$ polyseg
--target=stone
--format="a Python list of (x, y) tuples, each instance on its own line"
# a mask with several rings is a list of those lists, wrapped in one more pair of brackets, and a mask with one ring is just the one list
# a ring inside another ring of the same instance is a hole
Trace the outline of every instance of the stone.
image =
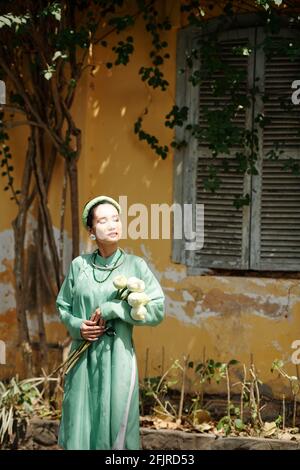
[(57, 444), (58, 433), (59, 423), (54, 420), (45, 420), (36, 418), (36, 419), (31, 420), (32, 433), (32, 437), (35, 442), (44, 446), (48, 447)]
[[(141, 428), (141, 443), (142, 449), (149, 450), (296, 450), (300, 450), (300, 441), (289, 441), (282, 439), (268, 439), (249, 437), (219, 437), (212, 434), (204, 434), (175, 430), (158, 430), (150, 428)], [(37, 418), (30, 420), (25, 434), (18, 445), (18, 449), (23, 450), (62, 450), (57, 444), (59, 425), (59, 421)]]

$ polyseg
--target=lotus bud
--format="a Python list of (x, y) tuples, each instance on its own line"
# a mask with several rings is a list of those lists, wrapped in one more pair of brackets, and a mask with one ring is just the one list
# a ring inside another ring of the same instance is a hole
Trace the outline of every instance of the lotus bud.
[(145, 289), (145, 285), (144, 281), (135, 277), (130, 277), (127, 281), (127, 288), (132, 292), (143, 292)]
[(131, 292), (128, 296), (127, 300), (129, 304), (130, 305), (135, 308), (136, 308), (140, 305), (144, 305), (149, 302), (149, 298), (145, 292)]
[(130, 314), (133, 320), (140, 321), (145, 319), (147, 312), (146, 308), (142, 305), (140, 305), (140, 306), (136, 308), (132, 308)]
[(114, 286), (118, 289), (122, 289), (126, 287), (127, 285), (127, 278), (123, 275), (119, 275), (115, 277), (113, 281)]

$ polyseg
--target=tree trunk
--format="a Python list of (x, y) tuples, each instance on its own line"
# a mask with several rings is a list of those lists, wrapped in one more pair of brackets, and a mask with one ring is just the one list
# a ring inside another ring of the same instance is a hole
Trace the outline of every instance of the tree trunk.
[(64, 159), (64, 175), (62, 193), (61, 205), (60, 218), (60, 227), (59, 246), (59, 250), (60, 266), (61, 278), (63, 275), (63, 271), (64, 249), (64, 241), (65, 213), (67, 196), (68, 176), (67, 162)]
[(36, 277), (36, 307), (38, 322), (39, 346), (40, 351), (39, 369), (43, 368), (47, 373), (48, 369), (48, 349), (47, 342), (45, 325), (44, 321), (43, 310), (44, 297), (42, 294), (42, 287), (43, 285), (41, 273), (41, 267), (43, 263), (44, 254), (43, 253), (43, 231), (41, 230), (42, 224), (42, 217), (39, 213), (38, 221), (38, 225), (37, 229), (35, 233), (35, 240), (37, 256), (36, 271), (35, 273)]
[(68, 172), (70, 184), (70, 197), (71, 201), (72, 221), (72, 259), (76, 258), (79, 254), (79, 216), (78, 197), (79, 199), (78, 192), (78, 178), (77, 159), (68, 159), (67, 162), (68, 168)]
[(29, 330), (27, 321), (25, 300), (26, 296), (25, 281), (25, 258), (24, 247), (27, 215), (30, 204), (29, 192), (32, 170), (32, 160), (34, 156), (34, 145), (32, 137), (29, 140), (24, 169), (23, 174), (21, 193), (18, 215), (12, 223), (14, 232), (15, 248), (14, 271), (15, 274), (16, 308), (18, 328), (18, 340), (21, 348), (26, 376), (32, 376), (32, 351)]
[[(54, 278), (55, 279), (57, 291), (59, 290), (60, 286), (60, 265), (59, 261), (57, 248), (54, 237), (53, 230), (52, 220), (47, 201), (47, 191), (44, 178), (42, 171), (40, 149), (40, 130), (35, 129), (35, 139), (36, 149), (34, 162), (33, 167), (36, 180), (37, 187), (42, 218), (46, 234), (52, 262)], [(48, 280), (51, 282), (51, 279)]]

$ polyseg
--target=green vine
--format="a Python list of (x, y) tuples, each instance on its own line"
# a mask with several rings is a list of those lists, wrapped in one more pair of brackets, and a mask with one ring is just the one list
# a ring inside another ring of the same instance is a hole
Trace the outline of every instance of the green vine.
[[(150, 148), (154, 150), (158, 156), (159, 155), (163, 160), (167, 157), (169, 149), (168, 146), (164, 145), (159, 145), (159, 141), (155, 136), (150, 134), (146, 132), (142, 129), (142, 124), (143, 118), (139, 117), (135, 123), (134, 127), (134, 131), (138, 136), (141, 141), (146, 141)], [(149, 113), (147, 107), (144, 113), (145, 114)]]

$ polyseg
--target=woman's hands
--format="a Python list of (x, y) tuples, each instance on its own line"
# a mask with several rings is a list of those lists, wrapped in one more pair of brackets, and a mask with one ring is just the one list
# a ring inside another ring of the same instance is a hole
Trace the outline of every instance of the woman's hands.
[(98, 308), (97, 308), (90, 318), (90, 320), (85, 320), (82, 322), (80, 330), (82, 338), (91, 342), (96, 341), (104, 334), (105, 324), (105, 320), (102, 318), (100, 309)]

